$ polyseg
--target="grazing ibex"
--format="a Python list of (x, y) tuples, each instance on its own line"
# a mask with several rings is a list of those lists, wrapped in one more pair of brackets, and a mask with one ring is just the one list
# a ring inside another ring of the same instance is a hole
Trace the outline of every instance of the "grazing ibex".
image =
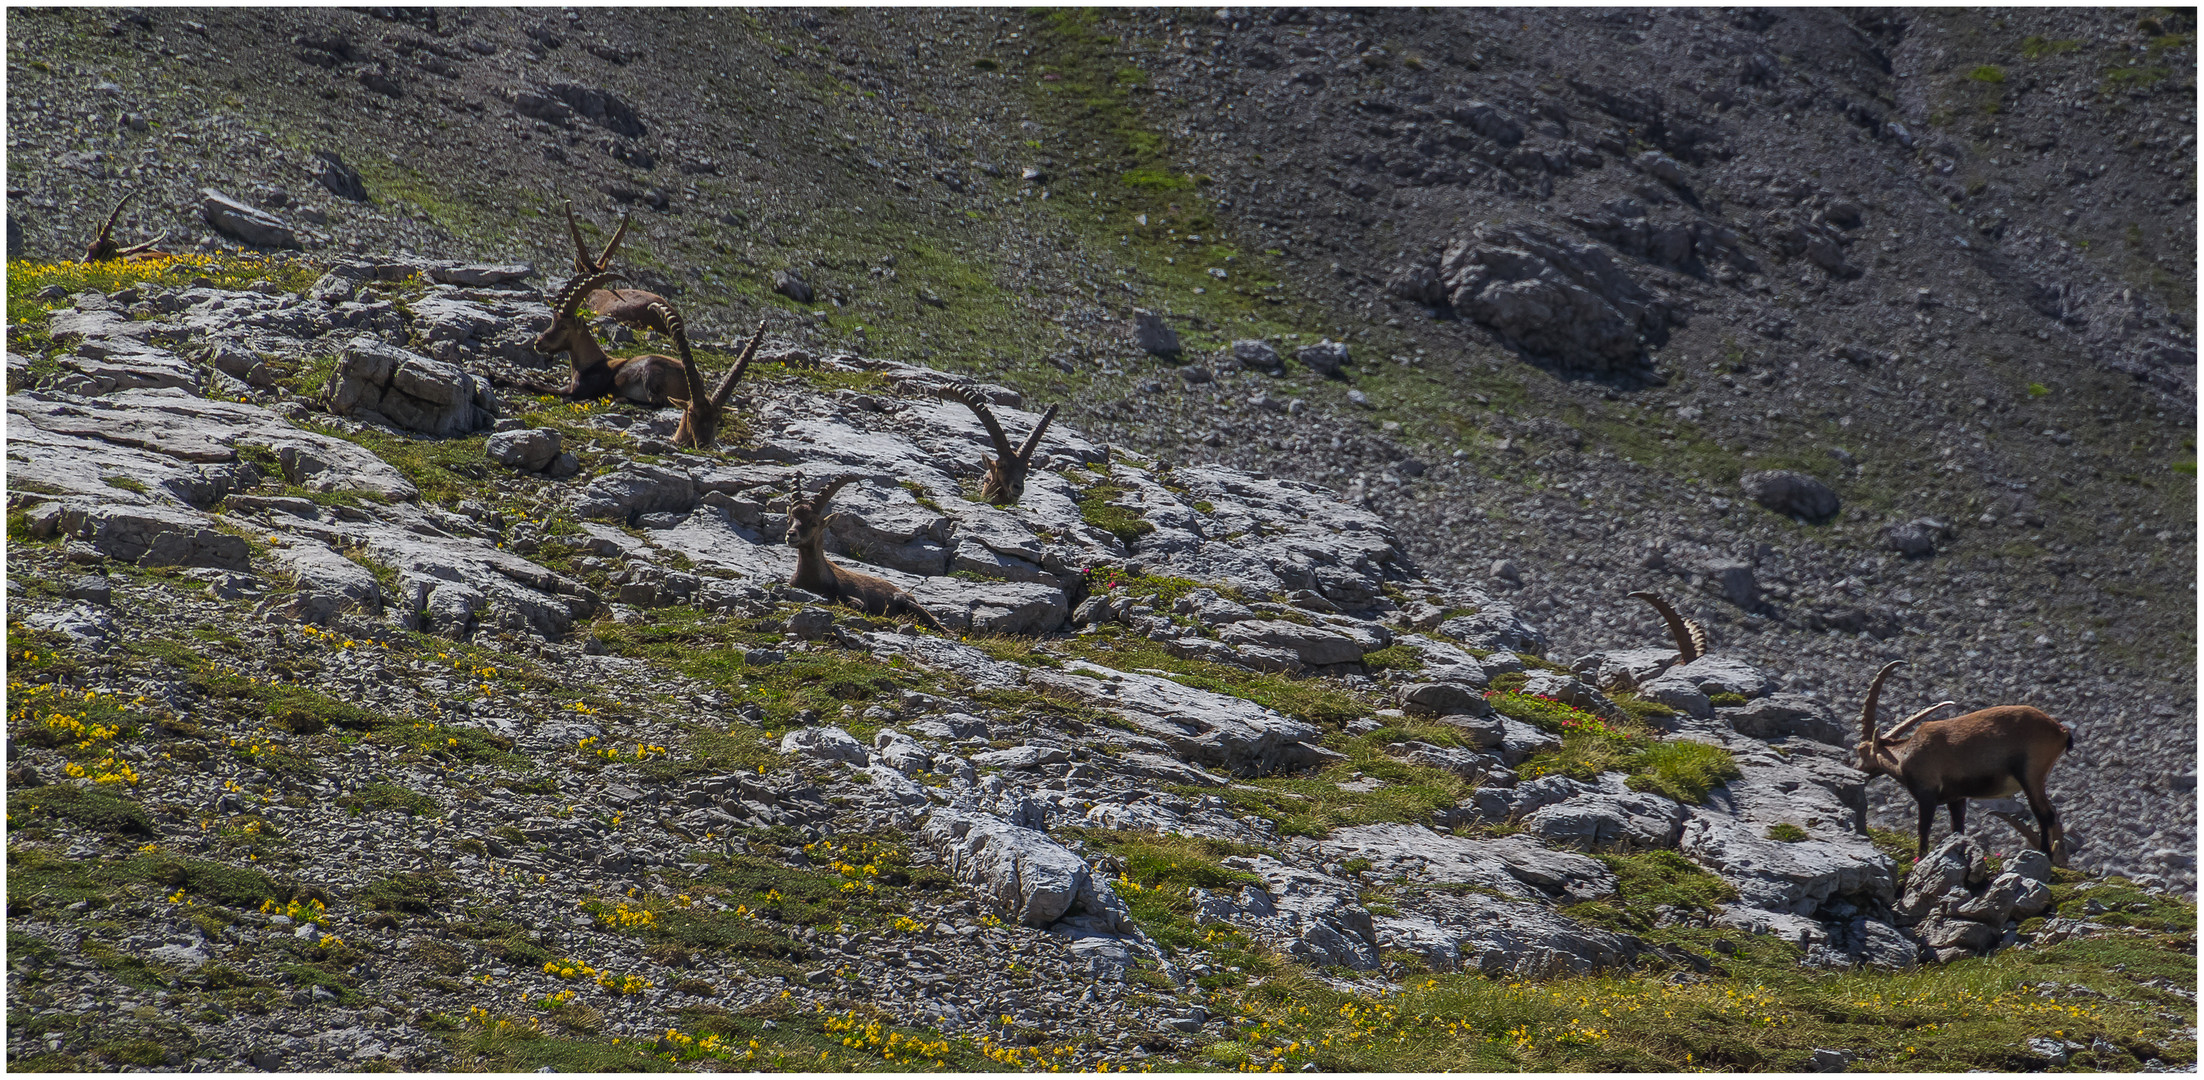
[(798, 474), (792, 492), (785, 542), (797, 549), (799, 562), (788, 584), (859, 609), (876, 616), (912, 615), (917, 621), (937, 631), (948, 633), (942, 622), (904, 590), (884, 579), (847, 570), (829, 561), (824, 551), (825, 505), (840, 488), (860, 477), (846, 475), (830, 481), (822, 490), (807, 498), (802, 495), (803, 480)]
[[(1954, 833), (1964, 832), (1966, 799), (1995, 799), (2023, 792), (2039, 827), (2042, 850), (2058, 865), (2066, 865), (2067, 853), (2063, 832), (2044, 786), (2050, 770), (2074, 742), (2069, 728), (2040, 710), (2029, 706), (1998, 706), (1923, 724), (1928, 716), (1954, 704), (1948, 700), (1918, 711), (1879, 736), (1875, 731), (1876, 708), (1883, 681), (1905, 661), (1891, 661), (1877, 673), (1867, 694), (1861, 717), (1863, 740), (1854, 748), (1859, 769), (1871, 776), (1884, 775), (1896, 779), (1918, 804), (1918, 857), (1926, 857), (1935, 806), (1947, 806)], [(1921, 729), (1910, 737), (1904, 734), (1917, 723)]]
[[(639, 289), (595, 287), (582, 302), (596, 314), (611, 317), (630, 326), (643, 325), (650, 305), (664, 299), (657, 294)], [(631, 222), (630, 218), (623, 216), (614, 234), (594, 257), (590, 256), (582, 237), (571, 203), (567, 202), (564, 209), (575, 250), (574, 261), (576, 277), (585, 277), (605, 273)]]
[(660, 300), (650, 306), (648, 313), (655, 326), (661, 325), (674, 339), (681, 356), (684, 375), (688, 385), (688, 400), (674, 438), (675, 445), (703, 448), (714, 446), (724, 414), (726, 404), (760, 344), (765, 330), (765, 323), (762, 319), (753, 335), (743, 347), (735, 362), (714, 388), (707, 389), (691, 355), (680, 317), (669, 302)]
[(993, 413), (975, 391), (963, 386), (947, 386), (938, 391), (943, 397), (963, 403), (974, 412), (987, 431), (998, 454), (993, 460), (981, 455), (985, 472), (981, 485), (981, 496), (985, 501), (998, 506), (1013, 505), (1021, 498), (1032, 458), (1047, 428), (1058, 411), (1059, 405), (1051, 404), (1020, 447), (1013, 448)]
[(82, 261), (87, 264), (113, 261), (158, 258), (166, 253), (151, 250), (168, 237), (166, 231), (152, 240), (123, 248), (113, 239), (112, 232), (121, 211), (134, 196), (134, 192), (123, 195), (89, 245)]
[(1704, 655), (1709, 647), (1706, 631), (1700, 623), (1682, 616), (1662, 597), (1650, 591), (1639, 591), (1628, 594), (1632, 598), (1641, 599), (1653, 607), (1666, 623), (1679, 651), (1678, 664), (1687, 664)]
[[(574, 400), (589, 400), (610, 395), (655, 408), (689, 396), (689, 374), (682, 359), (654, 354), (610, 359), (578, 312), (584, 295), (619, 276), (608, 271), (576, 278), (552, 300), (553, 323), (531, 343), (535, 351), (548, 356), (568, 352), (573, 373), (569, 385), (558, 393)], [(676, 334), (676, 348), (686, 351), (686, 339)], [(662, 324), (655, 327), (673, 333), (672, 324)]]

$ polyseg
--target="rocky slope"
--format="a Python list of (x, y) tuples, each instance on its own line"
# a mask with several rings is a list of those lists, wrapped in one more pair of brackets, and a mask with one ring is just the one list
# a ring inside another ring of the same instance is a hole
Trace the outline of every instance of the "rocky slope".
[[(163, 1061), (80, 1005), (117, 993), (158, 1014), (192, 1002), (190, 1062), (328, 1068), (358, 1056), (518, 1065), (530, 1014), (597, 1051), (675, 1026), (723, 1060), (753, 1036), (784, 1065), (877, 1046), (816, 1010), (855, 1002), (953, 1041), (952, 1064), (1217, 1055), (1302, 963), (1413, 991), (1402, 965), (1508, 976), (1883, 960), (2018, 942), (2029, 882), (1953, 855), (1913, 895), (1854, 820), (1911, 831), (1911, 803), (1842, 762), (1864, 682), (1885, 659), (1911, 659), (1891, 699), (2039, 703), (2078, 732), (2051, 785), (2086, 869), (2194, 890), (2193, 23), (2183, 13), (575, 11), (53, 10), (11, 14), (9, 435), (11, 724), (11, 898), (11, 997), (45, 1019), (11, 1027), (11, 1060)], [(529, 348), (570, 259), (559, 200), (596, 227), (633, 215), (617, 264), (681, 305), (716, 370), (761, 317), (770, 342), (720, 453), (676, 454), (671, 416), (537, 399), (556, 362)], [(967, 642), (819, 609), (780, 587), (794, 559), (778, 537), (791, 489), (847, 472), (829, 549), (907, 587)], [(1021, 506), (973, 502), (984, 435), (935, 389), (977, 377), (1015, 433), (1065, 402)], [(105, 277), (60, 268), (126, 193), (116, 235), (204, 258)], [(1646, 763), (1651, 741), (1721, 748), (1742, 772), (1702, 802)], [(1634, 589), (1663, 590), (1714, 631), (1715, 656), (1677, 669)], [(2184, 1059), (2177, 1030), (2082, 1061)], [(1975, 830), (1998, 856), (2022, 841), (1978, 811)], [(1677, 1068), (1667, 1043), (1650, 1057), (1545, 1061)], [(2165, 930), (2157, 897), (2120, 920)], [(2038, 950), (2074, 926), (2028, 925)]]
[[(1719, 638), (1826, 703), (1853, 699), (1882, 658), (1912, 658), (1911, 700), (2033, 700), (2083, 734), (2055, 786), (2074, 803), (2084, 862), (2193, 887), (2193, 197), (2192, 26), (2184, 15), (2116, 12), (1120, 12), (1116, 13), (371, 11), (25, 12), (10, 39), (10, 253), (72, 255), (122, 193), (124, 243), (165, 231), (186, 249), (266, 244), (564, 264), (559, 199), (576, 199), (591, 227), (631, 212), (630, 272), (727, 336), (761, 316), (803, 344), (972, 370), (1067, 408), (1092, 433), (1172, 462), (1212, 462), (1341, 488), (1387, 516), (1425, 566), (1505, 592), (1570, 654), (1656, 625), (1622, 596), (1645, 585), (1687, 590)], [(1756, 503), (1738, 481), (1769, 470), (1815, 476), (1835, 501)], [(1134, 332), (1144, 310), (1181, 349), (1159, 361)], [(1902, 825), (1894, 791), (1876, 786), (1876, 819)], [(1310, 369), (1299, 348), (1343, 341)], [(207, 186), (265, 218), (209, 202)]]
[[(1691, 661), (1635, 638), (1561, 666), (1507, 598), (1425, 576), (1383, 517), (1310, 485), (1211, 466), (1165, 466), (1053, 426), (1015, 507), (974, 501), (985, 432), (941, 387), (967, 384), (1015, 431), (1036, 422), (1016, 391), (905, 363), (768, 342), (736, 446), (697, 454), (670, 445), (677, 414), (493, 393), (471, 369), (496, 370), (500, 341), (550, 322), (517, 271), (388, 257), (341, 262), (303, 288), (160, 284), (199, 268), (146, 266), (142, 284), (60, 298), (42, 324), (53, 351), (9, 370), (46, 388), (10, 395), (10, 807), (11, 1061), (226, 1068), (633, 1066), (632, 1053), (727, 1064), (1122, 1066), (1144, 1061), (1350, 1064), (1261, 1037), (1254, 996), (1304, 964), (1348, 995), (1385, 995), (1416, 971), (1524, 979), (1667, 970), (1688, 984), (1729, 954), (1811, 969), (1892, 969), (2108, 937), (2156, 942), (2180, 906), (2137, 900), (2145, 923), (2056, 913), (2049, 862), (1951, 841), (1909, 878), (1859, 828), (1867, 803), (1841, 718), (1723, 650)], [(827, 549), (909, 590), (954, 636), (854, 614), (785, 585), (796, 556), (779, 536), (791, 496), (840, 477)], [(2092, 1060), (2182, 1055), (2179, 1026)], [(1642, 875), (1699, 890), (1673, 905)], [(205, 274), (299, 273), (251, 262)]]

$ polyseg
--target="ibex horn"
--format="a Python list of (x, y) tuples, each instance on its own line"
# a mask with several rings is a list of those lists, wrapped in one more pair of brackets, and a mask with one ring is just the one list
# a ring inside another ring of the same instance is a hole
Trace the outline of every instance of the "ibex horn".
[(1874, 678), (1866, 697), (1861, 716), (1863, 738), (1870, 741), (1880, 741), (1876, 735), (1873, 726), (1879, 695), (1885, 679), (1897, 668), (1907, 666), (1907, 662), (1902, 660), (1893, 660), (1883, 666)]

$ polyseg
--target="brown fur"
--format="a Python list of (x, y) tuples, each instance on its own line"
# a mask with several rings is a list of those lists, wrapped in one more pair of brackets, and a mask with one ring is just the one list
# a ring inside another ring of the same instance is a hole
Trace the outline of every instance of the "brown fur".
[[(1917, 858), (1926, 856), (1935, 807), (1946, 806), (1955, 833), (1964, 832), (1966, 800), (2024, 794), (2039, 827), (2039, 840), (2056, 865), (2065, 865), (2068, 853), (2058, 817), (2045, 792), (2048, 773), (2072, 745), (2071, 729), (2042, 711), (2030, 706), (1997, 706), (1938, 721), (1921, 722), (1948, 702), (1920, 711), (1881, 735), (1874, 731), (1875, 711), (1883, 680), (1904, 661), (1893, 661), (1877, 673), (1862, 712), (1862, 740), (1854, 747), (1858, 767), (1870, 776), (1891, 776), (1918, 802)], [(1900, 734), (1917, 723), (1920, 729), (1909, 736)]]
[(943, 397), (963, 403), (974, 412), (988, 433), (996, 451), (994, 459), (982, 454), (983, 473), (981, 495), (984, 500), (999, 507), (1013, 505), (1021, 498), (1032, 458), (1044, 433), (1058, 411), (1059, 406), (1051, 404), (1020, 447), (1012, 447), (1000, 424), (983, 399), (968, 387), (950, 386), (939, 391)]
[(948, 633), (940, 621), (905, 591), (884, 579), (851, 571), (831, 563), (823, 550), (827, 517), (823, 508), (834, 493), (858, 477), (850, 476), (839, 477), (809, 499), (801, 497), (802, 481), (798, 476), (790, 508), (785, 541), (798, 550), (798, 565), (788, 584), (878, 616), (907, 614), (936, 631)]
[[(607, 272), (576, 278), (552, 300), (553, 323), (531, 343), (536, 352), (546, 355), (568, 352), (573, 376), (561, 395), (576, 400), (589, 400), (609, 396), (655, 408), (689, 400), (689, 382), (683, 359), (655, 354), (618, 358), (608, 357), (578, 312), (582, 295), (617, 276)], [(686, 352), (686, 340), (677, 339), (676, 347)]]
[(112, 232), (122, 210), (134, 196), (133, 192), (125, 195), (116, 205), (87, 248), (83, 261), (88, 264), (112, 261), (141, 261), (165, 257), (167, 253), (151, 249), (167, 238), (166, 231), (152, 240), (123, 248), (113, 239)]

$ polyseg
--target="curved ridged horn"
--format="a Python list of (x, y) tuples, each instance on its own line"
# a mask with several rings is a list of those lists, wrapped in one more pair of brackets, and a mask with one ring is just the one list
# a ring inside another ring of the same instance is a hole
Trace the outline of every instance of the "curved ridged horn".
[(1890, 741), (1938, 711), (1957, 705), (1954, 701), (1946, 700), (1927, 707), (1916, 712), (1878, 737), (1879, 741)]
[(631, 222), (631, 218), (624, 215), (616, 231), (594, 259), (590, 258), (587, 247), (579, 229), (578, 222), (570, 201), (564, 201), (567, 223), (575, 250), (574, 260), (577, 274), (583, 274), (603, 271), (609, 267), (610, 258), (621, 242)]
[(1902, 660), (1893, 660), (1882, 667), (1873, 680), (1864, 703), (1861, 716), (1863, 739), (1870, 741), (1880, 741), (1876, 735), (1873, 726), (1877, 704), (1882, 686), (1887, 676), (1900, 667), (1907, 666), (1907, 662)]
[(104, 225), (100, 228), (96, 240), (102, 242), (111, 240), (113, 228), (119, 218), (120, 211), (135, 197), (135, 191), (125, 193), (112, 210)]
[(1015, 456), (1015, 451), (986, 402), (967, 386), (949, 385), (941, 388), (938, 392), (940, 396), (966, 405), (979, 419), (988, 433), (996, 449), (998, 457), (1007, 459)]
[(658, 326), (664, 329), (673, 340), (689, 391), (691, 402), (700, 403), (708, 401), (703, 380), (694, 360), (686, 337), (685, 324), (678, 312), (669, 302), (661, 299), (652, 303), (648, 310)]
[(1045, 432), (1060, 408), (1059, 404), (1051, 404), (1018, 450), (1017, 457), (1021, 463), (1029, 464)]
[(1682, 616), (1662, 597), (1650, 591), (1638, 591), (1627, 594), (1633, 598), (1640, 599), (1652, 606), (1665, 622), (1677, 646), (1680, 656), (1679, 663), (1688, 663), (1704, 655), (1707, 645), (1704, 630)]
[(822, 511), (830, 498), (843, 487), (862, 478), (855, 474), (844, 474), (831, 481), (808, 501), (815, 512)]
[(552, 306), (557, 318), (571, 318), (575, 316), (583, 299), (592, 292), (612, 281), (625, 279), (622, 275), (606, 270), (584, 276), (576, 276), (556, 298)]
[(711, 402), (716, 406), (724, 406), (761, 344), (767, 323), (761, 319), (751, 339), (746, 342), (735, 362), (712, 393)]
[(116, 258), (123, 258), (152, 249), (157, 245), (165, 241), (169, 234), (169, 230), (164, 230), (153, 239), (131, 246), (117, 249)]

